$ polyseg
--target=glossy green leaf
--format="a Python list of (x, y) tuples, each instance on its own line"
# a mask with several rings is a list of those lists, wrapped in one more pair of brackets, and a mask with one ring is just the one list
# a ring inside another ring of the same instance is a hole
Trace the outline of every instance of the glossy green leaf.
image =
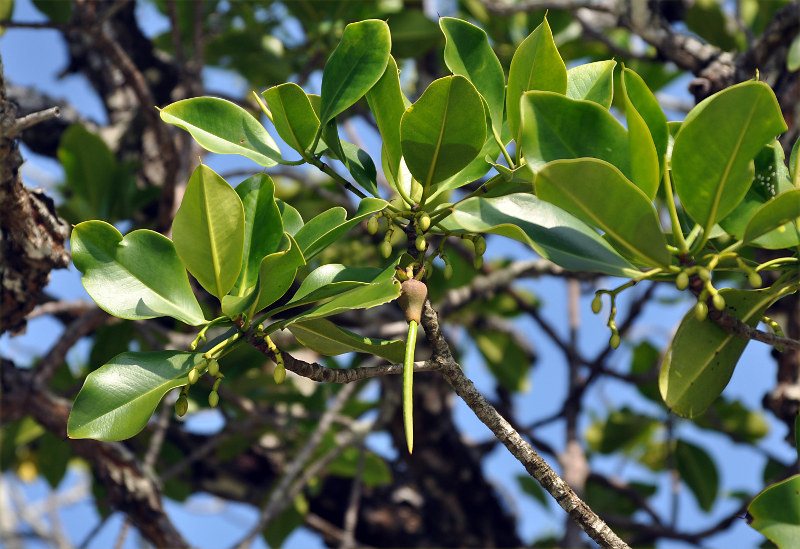
[(745, 232), (743, 240), (749, 242), (776, 229), (789, 222), (794, 222), (800, 218), (800, 189), (792, 189), (777, 196), (773, 199), (763, 204), (754, 214), (749, 223)]
[(749, 81), (728, 88), (702, 101), (686, 117), (675, 139), (672, 155), (672, 173), (676, 191), (686, 212), (708, 232), (712, 226), (732, 211), (745, 195), (753, 179), (753, 159), (763, 146), (787, 128), (773, 91), (765, 83)]
[(121, 440), (134, 436), (144, 428), (163, 396), (171, 389), (187, 384), (189, 371), (205, 362), (204, 354), (175, 351), (129, 352), (120, 354), (103, 366), (88, 375), (81, 390), (77, 396), (68, 420), (67, 431), (69, 437), (74, 439), (89, 438), (106, 441)]
[(611, 60), (606, 60), (580, 65), (567, 70), (567, 85), (566, 96), (570, 98), (591, 101), (600, 105), (607, 109), (611, 106), (613, 95), (613, 72), (617, 62)]
[(488, 232), (502, 235), (527, 244), (543, 257), (569, 270), (598, 272), (615, 276), (635, 276), (637, 271), (591, 228), (569, 213), (528, 193), (518, 193), (489, 199), (474, 197), (459, 203), (454, 209), (453, 215), (444, 221), (447, 228), (456, 231), (461, 230), (476, 233)]
[[(778, 196), (794, 189), (789, 180), (789, 173), (786, 167), (783, 149), (777, 138), (762, 149), (754, 158), (755, 179), (742, 200), (719, 224), (725, 231), (738, 239), (742, 240), (749, 224), (756, 212), (768, 202)], [(793, 247), (800, 244), (800, 231), (794, 223), (786, 223), (764, 235), (757, 237), (750, 245), (771, 249), (779, 249)]]
[(499, 136), (502, 129), (505, 93), (505, 78), (503, 69), (489, 42), (486, 32), (473, 24), (462, 20), (443, 16), (438, 22), (446, 39), (444, 54), (445, 63), (452, 73), (467, 78), (474, 86), (486, 102), (490, 113), (491, 126), (495, 134)]
[(667, 118), (658, 101), (641, 77), (631, 69), (626, 68), (621, 72), (626, 96), (646, 124), (650, 132), (652, 140), (655, 146), (659, 165), (659, 178), (663, 174), (669, 141), (669, 132)]
[(524, 392), (530, 389), (529, 375), (535, 357), (508, 332), (484, 328), (470, 330), (470, 334), (482, 355), (486, 364), (499, 383), (508, 390), (514, 392)]
[(532, 90), (550, 91), (564, 95), (567, 89), (567, 71), (564, 63), (555, 45), (549, 24), (546, 17), (541, 24), (522, 42), (516, 50), (511, 61), (508, 80), (507, 101), (507, 116), (512, 136), (519, 146), (521, 141), (521, 122), (520, 101), (524, 92)]
[(170, 316), (190, 325), (198, 325), (205, 322), (202, 311), (191, 289), (186, 271), (175, 250), (173, 243), (161, 234), (146, 230), (136, 230), (123, 237), (116, 228), (102, 221), (87, 221), (79, 224), (73, 229), (71, 243), (73, 263), (83, 273), (82, 284), (91, 297), (102, 309), (115, 316), (128, 319), (145, 319), (163, 316)]
[(283, 230), (290, 235), (294, 237), (304, 224), (302, 217), (298, 211), (292, 206), (277, 198), (275, 201), (282, 218), (283, 226)]
[(305, 263), (303, 256), (292, 236), (286, 235), (281, 251), (267, 255), (260, 263), (257, 282), (249, 291), (240, 297), (229, 295), (222, 298), (222, 310), (225, 315), (232, 318), (243, 312), (247, 318), (252, 319), (254, 314), (275, 302), (289, 290), (295, 278), (297, 269)]
[(434, 185), (457, 173), (476, 158), (486, 139), (486, 125), (482, 100), (475, 88), (468, 80), (460, 76), (451, 76), (434, 81), (417, 101), (403, 115), (400, 128), (403, 156), (410, 172), (423, 186), (423, 197), (434, 191)]
[[(663, 361), (659, 377), (659, 386), (662, 397), (669, 408), (679, 416), (692, 417), (702, 414), (721, 393), (730, 380), (736, 365), (748, 341), (726, 331), (710, 320), (698, 321), (692, 308), (683, 318)], [(753, 328), (759, 322), (767, 307), (780, 297), (782, 288), (773, 288), (762, 290), (741, 290), (725, 288), (719, 291), (726, 301), (727, 311)]]
[(276, 251), (283, 237), (283, 225), (280, 211), (274, 197), (274, 184), (271, 178), (265, 174), (256, 174), (239, 184), (235, 190), (242, 202), (244, 210), (244, 231), (242, 267), (233, 289), (235, 295), (243, 295), (244, 291), (254, 285), (258, 277), (258, 271), (262, 259), (268, 255)]
[(301, 344), (321, 354), (328, 356), (333, 356), (356, 351), (370, 354), (384, 358), (397, 365), (403, 361), (405, 342), (401, 340), (387, 340), (365, 337), (339, 327), (323, 318), (309, 320), (292, 323), (288, 328)]
[(286, 328), (295, 322), (327, 317), (353, 309), (367, 309), (395, 300), (400, 294), (400, 285), (396, 280), (386, 279), (381, 281), (353, 288), (334, 297), (330, 300), (319, 304), (287, 320), (276, 324), (281, 328)]
[(374, 196), (379, 198), (379, 193), (377, 185), (377, 170), (373, 161), (367, 152), (352, 143), (345, 141), (340, 141), (342, 152), (344, 156), (343, 163), (356, 182), (360, 185), (368, 192)]
[(798, 168), (798, 156), (800, 156), (800, 139), (798, 139), (792, 148), (789, 161), (789, 168), (790, 180), (795, 187), (800, 188), (800, 168)]
[(376, 84), (367, 92), (366, 97), (370, 109), (373, 115), (383, 142), (382, 152), (383, 162), (388, 168), (386, 176), (391, 181), (397, 181), (402, 153), (400, 141), (400, 122), (406, 108), (399, 80), (399, 73), (397, 65), (393, 57), (389, 56), (385, 71)]
[(325, 124), (356, 102), (378, 81), (385, 71), (391, 48), (391, 39), (388, 25), (383, 21), (371, 19), (347, 25), (338, 46), (331, 55), (324, 68), (321, 87), (321, 99), (320, 122)]
[(165, 122), (176, 125), (188, 131), (202, 147), (212, 152), (224, 154), (238, 154), (244, 156), (265, 167), (274, 166), (282, 161), (279, 149), (267, 131), (256, 118), (239, 106), (229, 101), (213, 97), (196, 97), (175, 102), (161, 110), (161, 117)]
[(319, 120), (305, 92), (297, 85), (293, 83), (284, 83), (266, 90), (262, 94), (272, 114), (272, 120), (278, 133), (282, 139), (296, 151), (305, 156), (307, 150), (312, 144), (319, 125)]
[[(628, 94), (626, 81), (639, 77), (628, 69), (624, 69), (623, 74), (620, 80), (628, 132), (631, 163), (631, 181), (644, 192), (650, 200), (654, 200), (660, 181), (660, 170), (658, 154), (650, 129), (644, 118), (639, 112)], [(664, 138), (667, 138), (666, 127), (666, 118), (664, 118)]]
[(378, 198), (366, 198), (361, 201), (356, 214), (347, 221), (346, 217), (347, 211), (341, 207), (332, 208), (322, 213), (310, 220), (296, 233), (295, 238), (307, 262), (328, 246), (336, 241), (361, 220), (370, 215), (382, 210), (386, 207), (387, 202)]
[(575, 100), (553, 92), (532, 91), (524, 93), (521, 101), (522, 117), (522, 153), (530, 168), (538, 172), (548, 161), (588, 157), (605, 160), (616, 166), (629, 179), (631, 172), (627, 130), (606, 109), (591, 101)]
[(665, 266), (670, 264), (671, 258), (658, 219), (657, 213), (649, 198), (638, 188), (623, 176), (621, 172), (609, 163), (597, 159), (583, 158), (572, 160), (560, 160), (549, 163), (539, 172), (535, 182), (537, 196), (569, 212), (586, 222), (603, 230), (613, 243), (632, 257), (652, 266)]
[(800, 547), (800, 495), (800, 475), (795, 475), (768, 487), (755, 497), (748, 507), (748, 521), (751, 527), (757, 530), (777, 545), (779, 549), (792, 549)]
[(356, 267), (337, 264), (328, 264), (319, 267), (310, 273), (301, 284), (289, 303), (292, 304), (307, 303), (331, 297), (349, 289), (369, 283), (392, 278), (393, 274), (393, 269), (382, 269), (374, 267)]
[(675, 445), (673, 457), (680, 477), (695, 497), (700, 508), (707, 512), (711, 510), (719, 489), (719, 475), (714, 461), (703, 448), (690, 443), (684, 440), (678, 440)]
[(245, 222), (242, 202), (235, 190), (221, 177), (210, 168), (202, 164), (195, 169), (189, 180), (180, 206), (175, 216), (172, 227), (175, 249), (188, 270), (208, 292), (220, 299), (230, 291), (237, 279), (242, 266), (245, 232)]

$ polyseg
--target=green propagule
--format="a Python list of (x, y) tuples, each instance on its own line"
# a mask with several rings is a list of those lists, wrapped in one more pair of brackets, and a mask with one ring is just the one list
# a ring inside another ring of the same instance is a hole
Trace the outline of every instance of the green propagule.
[[(128, 320), (168, 316), (201, 330), (190, 351), (124, 352), (88, 375), (69, 417), (69, 437), (119, 441), (141, 431), (168, 390), (181, 388), (175, 410), (181, 415), (190, 409), (189, 390), (206, 370), (214, 379), (208, 403), (216, 407), (227, 354), (247, 342), (274, 360), (276, 383), (297, 365), (270, 338), (276, 332), (287, 328), (300, 344), (327, 356), (355, 352), (371, 354), (403, 366), (403, 415), (409, 453), (413, 448), (412, 380), (415, 344), (427, 292), (423, 279), (443, 262), (444, 279), (452, 275), (456, 254), (449, 258), (444, 247), (457, 248), (459, 261), (474, 248), (474, 270), (482, 269), (487, 234), (514, 239), (569, 272), (585, 271), (627, 280), (614, 290), (599, 290), (591, 309), (600, 313), (603, 293), (610, 297), (610, 347), (624, 343), (615, 321), (617, 295), (642, 280), (670, 282), (698, 298), (679, 326), (660, 371), (659, 390), (668, 409), (688, 418), (702, 413), (723, 391), (749, 339), (757, 338), (775, 346), (798, 344), (782, 337), (776, 321), (763, 317), (769, 305), (800, 289), (797, 252), (800, 241), (800, 175), (795, 144), (787, 170), (777, 136), (787, 129), (774, 93), (765, 83), (752, 79), (716, 93), (695, 106), (682, 122), (669, 122), (645, 80), (628, 67), (617, 72), (618, 90), (614, 89), (616, 61), (601, 61), (566, 69), (546, 19), (516, 48), (507, 75), (482, 29), (459, 19), (441, 18), (445, 63), (452, 74), (433, 81), (413, 104), (402, 90), (387, 23), (376, 19), (349, 24), (324, 68), (320, 95), (309, 94), (292, 82), (272, 87), (256, 97), (271, 126), (301, 160), (287, 159), (262, 123), (246, 110), (226, 100), (205, 96), (178, 101), (161, 109), (162, 120), (185, 129), (209, 152), (243, 155), (263, 167), (306, 164), (317, 167), (361, 201), (349, 220), (344, 208), (332, 208), (305, 222), (297, 210), (275, 197), (275, 185), (267, 173), (256, 174), (234, 188), (211, 169), (201, 164), (191, 176), (173, 224), (173, 239), (146, 229), (124, 235), (106, 222), (88, 221), (76, 225), (72, 234), (73, 259), (89, 295), (108, 313)], [(345, 330), (328, 318), (345, 311), (375, 307), (397, 299), (408, 320), (407, 342), (369, 338)], [(387, 261), (371, 268), (325, 263), (320, 254), (362, 222), (370, 234), (385, 233), (377, 248)], [(383, 141), (380, 162), (338, 135), (337, 117), (364, 97)], [(218, 303), (201, 307), (190, 285), (187, 270)], [(755, 250), (793, 250), (787, 256), (759, 263)], [(381, 166), (392, 195), (390, 202), (380, 196), (376, 164)], [(767, 490), (751, 513), (759, 520), (765, 499), (779, 501), (785, 494)], [(624, 112), (625, 126), (609, 111), (613, 100)], [(400, 232), (408, 237), (404, 252), (395, 252)], [(216, 335), (198, 351), (212, 325)], [(775, 333), (754, 329), (763, 320)], [(207, 320), (210, 308), (220, 317)]]

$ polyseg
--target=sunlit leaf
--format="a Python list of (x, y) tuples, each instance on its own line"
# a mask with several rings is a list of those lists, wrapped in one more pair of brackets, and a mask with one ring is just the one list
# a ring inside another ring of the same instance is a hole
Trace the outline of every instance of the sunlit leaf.
[(136, 230), (123, 237), (116, 228), (102, 221), (88, 221), (79, 224), (73, 229), (71, 242), (73, 263), (83, 273), (82, 284), (93, 300), (104, 310), (117, 317), (129, 319), (146, 319), (169, 315), (190, 325), (198, 325), (205, 322), (202, 311), (191, 289), (184, 265), (180, 260), (171, 241), (162, 235), (148, 230)]
[(386, 207), (387, 202), (378, 198), (366, 198), (361, 201), (357, 211), (353, 217), (346, 219), (346, 210), (341, 207), (332, 208), (308, 221), (302, 228), (297, 231), (295, 238), (307, 262), (324, 249), (336, 241), (361, 220), (370, 215), (382, 210)]
[(567, 85), (566, 96), (572, 99), (580, 99), (594, 102), (602, 106), (606, 109), (610, 107), (613, 95), (613, 73), (616, 62), (611, 60), (590, 63), (576, 66), (567, 71)]
[(382, 357), (396, 364), (402, 363), (405, 347), (405, 342), (401, 340), (387, 340), (365, 337), (339, 327), (323, 318), (296, 322), (287, 327), (301, 344), (321, 354), (328, 356), (333, 356), (356, 351)]
[(748, 507), (749, 521), (750, 526), (759, 531), (774, 543), (781, 549), (793, 549), (800, 546), (800, 491), (800, 475), (795, 475), (790, 478), (768, 487), (755, 497)]
[(68, 420), (67, 431), (70, 438), (89, 438), (109, 441), (126, 439), (135, 435), (144, 428), (164, 394), (173, 388), (187, 384), (189, 371), (205, 362), (204, 354), (175, 351), (161, 351), (142, 353), (127, 352), (119, 355), (103, 366), (88, 375), (82, 388), (77, 396)]
[(230, 291), (237, 279), (242, 266), (245, 232), (245, 222), (242, 202), (235, 190), (223, 179), (210, 168), (202, 164), (194, 170), (187, 186), (180, 206), (173, 221), (173, 239), (176, 251), (188, 270), (208, 292), (220, 299)]

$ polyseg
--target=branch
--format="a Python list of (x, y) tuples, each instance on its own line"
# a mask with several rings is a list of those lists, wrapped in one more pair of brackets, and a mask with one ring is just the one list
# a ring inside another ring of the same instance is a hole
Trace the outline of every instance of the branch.
[(16, 119), (13, 126), (7, 131), (7, 137), (11, 139), (15, 138), (19, 133), (30, 127), (50, 119), (59, 117), (61, 113), (58, 105), (44, 110), (32, 113)]
[(109, 502), (117, 509), (125, 513), (144, 538), (157, 547), (170, 547), (179, 548), (188, 547), (187, 543), (168, 517), (163, 507), (160, 490), (154, 480), (146, 473), (137, 459), (123, 443), (67, 439), (66, 428), (71, 403), (34, 383), (33, 371), (20, 369), (11, 361), (3, 359), (0, 371), (0, 384), (3, 406), (3, 421), (11, 421), (29, 415), (59, 439), (68, 440), (75, 452), (89, 463), (96, 478), (102, 482), (107, 490)]
[(572, 490), (531, 446), (491, 405), (464, 374), (460, 366), (453, 358), (448, 345), (441, 331), (436, 313), (427, 301), (423, 311), (422, 324), (433, 350), (433, 361), (439, 363), (443, 375), (456, 392), (481, 420), (523, 465), (530, 474), (551, 494), (572, 519), (576, 521), (590, 537), (603, 547), (617, 549), (628, 548), (627, 544), (618, 537)]

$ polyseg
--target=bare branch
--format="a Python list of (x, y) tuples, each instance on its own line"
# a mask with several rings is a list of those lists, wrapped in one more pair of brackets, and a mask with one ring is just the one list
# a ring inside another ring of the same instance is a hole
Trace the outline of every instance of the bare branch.
[(59, 107), (55, 106), (47, 109), (26, 115), (17, 119), (12, 127), (8, 131), (8, 138), (14, 139), (20, 132), (37, 124), (60, 116), (60, 111)]

